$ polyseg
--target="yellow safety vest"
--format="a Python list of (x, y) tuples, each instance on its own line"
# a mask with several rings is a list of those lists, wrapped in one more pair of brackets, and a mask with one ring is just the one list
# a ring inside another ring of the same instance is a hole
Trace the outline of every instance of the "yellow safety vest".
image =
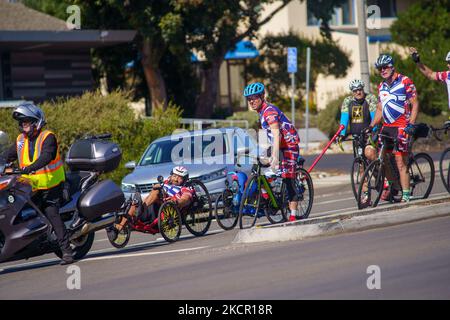
[[(57, 155), (51, 162), (44, 167), (38, 170), (34, 174), (22, 175), (29, 180), (33, 190), (47, 190), (58, 185), (64, 181), (65, 181), (65, 176), (63, 164), (58, 149), (57, 151)], [(35, 142), (34, 155), (32, 160), (30, 160), (29, 151), (29, 138), (24, 134), (20, 134), (17, 139), (16, 143), (16, 147), (20, 169), (21, 168), (27, 167), (36, 161), (40, 157), (43, 144), (48, 135), (53, 133), (51, 131), (45, 130), (40, 133)]]

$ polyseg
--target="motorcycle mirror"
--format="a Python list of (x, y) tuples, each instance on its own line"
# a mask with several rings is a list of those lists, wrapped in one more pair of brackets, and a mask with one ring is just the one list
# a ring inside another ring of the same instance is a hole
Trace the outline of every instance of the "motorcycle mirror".
[(165, 181), (164, 180), (163, 176), (159, 175), (157, 178), (158, 183), (161, 184)]

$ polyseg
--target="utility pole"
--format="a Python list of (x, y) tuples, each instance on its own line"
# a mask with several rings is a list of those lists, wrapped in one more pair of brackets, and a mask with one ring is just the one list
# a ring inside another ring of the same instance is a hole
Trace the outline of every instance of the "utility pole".
[(306, 101), (305, 111), (306, 115), (305, 116), (305, 151), (309, 150), (308, 149), (309, 133), (309, 100), (310, 70), (310, 61), (311, 51), (310, 47), (307, 47), (306, 68), (306, 94), (305, 103)]
[(358, 28), (358, 37), (360, 58), (361, 80), (363, 80), (366, 85), (366, 92), (370, 93), (370, 80), (368, 60), (367, 36), (366, 31), (366, 11), (365, 0), (357, 0), (356, 3), (357, 8)]

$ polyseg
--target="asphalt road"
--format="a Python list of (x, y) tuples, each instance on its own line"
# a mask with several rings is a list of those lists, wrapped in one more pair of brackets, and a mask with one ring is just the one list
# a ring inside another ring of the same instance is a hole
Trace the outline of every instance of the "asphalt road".
[[(450, 243), (448, 233), (450, 218), (443, 218), (413, 224), (327, 238), (283, 243), (248, 245), (231, 245), (238, 230), (223, 232), (214, 221), (207, 236), (196, 238), (184, 231), (181, 240), (169, 245), (158, 235), (132, 234), (130, 242), (126, 248), (118, 250), (111, 247), (104, 231), (97, 232), (95, 242), (87, 258), (76, 263), (81, 269), (81, 290), (67, 290), (67, 268), (61, 266), (52, 254), (23, 261), (0, 264), (0, 299), (95, 299), (107, 298), (120, 299), (133, 298), (142, 299), (244, 299), (353, 298), (450, 298), (448, 289), (450, 283), (441, 268), (447, 271), (450, 263), (449, 250)], [(355, 210), (356, 206), (349, 183), (316, 188), (311, 217)], [(365, 287), (366, 269), (369, 264), (376, 264), (381, 267), (383, 279), (384, 269), (387, 277), (381, 290), (369, 290)], [(447, 194), (437, 174), (431, 198)], [(420, 270), (420, 277), (413, 277)], [(378, 206), (390, 206), (383, 202)], [(267, 223), (262, 219), (257, 223)]]

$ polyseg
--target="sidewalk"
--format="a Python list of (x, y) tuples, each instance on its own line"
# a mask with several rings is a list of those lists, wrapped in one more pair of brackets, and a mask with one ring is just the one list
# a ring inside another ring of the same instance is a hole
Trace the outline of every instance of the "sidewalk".
[(450, 195), (446, 195), (432, 200), (427, 199), (419, 200), (408, 203), (403, 203), (393, 204), (388, 207), (380, 207), (368, 209), (351, 211), (347, 213), (333, 214), (328, 216), (311, 218), (298, 221), (240, 230), (233, 241), (233, 243), (244, 243), (273, 242), (299, 240), (326, 235), (331, 235), (348, 232), (365, 230), (374, 228), (378, 228), (433, 218), (446, 216), (450, 216)]

